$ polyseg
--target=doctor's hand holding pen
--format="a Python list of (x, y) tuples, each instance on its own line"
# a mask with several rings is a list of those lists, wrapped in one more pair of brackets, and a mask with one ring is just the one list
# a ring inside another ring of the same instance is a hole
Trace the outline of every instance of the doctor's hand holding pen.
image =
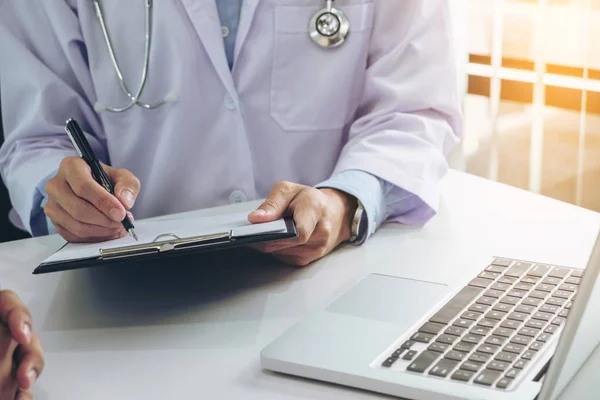
[(44, 367), (43, 351), (38, 336), (32, 331), (32, 319), (26, 307), (13, 292), (3, 289), (0, 293), (0, 400), (29, 400), (33, 399), (31, 391), (32, 386), (40, 375)]
[(273, 188), (267, 199), (260, 205), (258, 209), (249, 215), (250, 222), (255, 223), (274, 221), (285, 215), (292, 215), (297, 228), (298, 234), (297, 238), (277, 241), (253, 246), (258, 251), (271, 254), (275, 257), (289, 264), (300, 266), (305, 266), (323, 257), (336, 248), (339, 244), (348, 240), (351, 236), (351, 224), (358, 202), (356, 198), (344, 192), (329, 188), (317, 189), (311, 187), (288, 182), (279, 182)]
[(48, 201), (44, 208), (45, 214), (49, 217), (59, 234), (65, 239), (72, 242), (97, 242), (119, 238), (128, 234), (122, 223), (127, 214), (131, 220), (133, 216), (128, 211), (134, 204), (140, 189), (140, 181), (129, 170), (112, 168), (106, 165), (102, 164), (103, 169), (114, 187), (114, 196), (109, 193), (94, 179), (90, 166), (81, 157), (67, 157), (61, 162), (57, 175), (47, 182), (45, 189), (48, 195)]

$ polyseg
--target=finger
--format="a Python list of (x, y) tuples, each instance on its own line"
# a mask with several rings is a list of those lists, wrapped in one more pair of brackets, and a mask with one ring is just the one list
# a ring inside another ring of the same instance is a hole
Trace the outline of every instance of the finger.
[(69, 231), (65, 228), (59, 224), (55, 223), (54, 222), (54, 226), (58, 234), (66, 240), (66, 241), (74, 243), (95, 243), (102, 242), (110, 240), (114, 240), (125, 236), (128, 234), (123, 227), (118, 233), (111, 236), (103, 237), (81, 237)]
[(17, 396), (16, 399), (17, 400), (33, 400), (33, 395), (31, 391), (29, 390), (25, 391), (20, 391)]
[(69, 184), (64, 180), (57, 179), (49, 182), (46, 186), (46, 190), (49, 196), (49, 203), (58, 203), (67, 213), (80, 222), (110, 228), (118, 228), (122, 223), (115, 221), (107, 216), (93, 205), (86, 200), (80, 197), (74, 192)]
[(108, 167), (105, 167), (106, 172), (114, 186), (114, 191), (116, 196), (127, 209), (129, 209), (133, 206), (141, 188), (141, 184), (138, 178), (131, 172), (125, 169), (116, 169)]
[(289, 182), (280, 182), (275, 184), (266, 200), (254, 211), (248, 217), (249, 222), (254, 223), (261, 223), (273, 221), (281, 218), (288, 208), (289, 205), (295, 197), (304, 187), (300, 185)]
[(16, 349), (15, 356), (15, 360), (18, 364), (18, 368), (15, 375), (19, 385), (22, 390), (29, 390), (42, 373), (45, 364), (43, 350), (38, 336), (34, 334), (30, 346), (20, 346)]
[(15, 293), (9, 290), (0, 291), (0, 320), (4, 321), (8, 324), (12, 337), (20, 344), (26, 345), (30, 343), (32, 338), (32, 319), (26, 307), (21, 301)]
[[(115, 239), (121, 237), (124, 230), (123, 226), (119, 224), (117, 227), (110, 228), (79, 222), (70, 215), (58, 204), (49, 202), (44, 209), (46, 213), (53, 223), (59, 234), (68, 241), (79, 242), (101, 241)], [(59, 225), (61, 229), (59, 230)]]
[(65, 168), (65, 176), (69, 185), (77, 196), (86, 200), (103, 213), (114, 221), (121, 222), (125, 217), (126, 210), (119, 200), (114, 196), (109, 193), (99, 184), (93, 179), (90, 168), (83, 159), (78, 158), (74, 159), (65, 159), (63, 163), (67, 160), (68, 164)]

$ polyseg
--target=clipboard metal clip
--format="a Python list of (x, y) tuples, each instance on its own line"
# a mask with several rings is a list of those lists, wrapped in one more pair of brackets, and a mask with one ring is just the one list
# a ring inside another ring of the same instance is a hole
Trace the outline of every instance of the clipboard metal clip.
[[(138, 256), (146, 254), (159, 253), (183, 249), (208, 246), (217, 243), (226, 243), (232, 241), (232, 231), (214, 234), (198, 236), (187, 238), (181, 238), (175, 234), (169, 233), (158, 235), (152, 242), (143, 244), (104, 249), (100, 249), (101, 259), (105, 260), (128, 257)], [(164, 238), (173, 238), (170, 240), (160, 240)]]

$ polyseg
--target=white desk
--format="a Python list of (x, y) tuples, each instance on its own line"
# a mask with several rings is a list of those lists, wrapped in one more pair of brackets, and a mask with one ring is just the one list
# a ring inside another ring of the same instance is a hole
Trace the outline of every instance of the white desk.
[[(325, 384), (268, 373), (260, 370), (259, 353), (262, 348), (309, 312), (322, 308), (368, 273), (395, 270), (415, 279), (432, 278), (431, 271), (441, 254), (447, 261), (441, 279), (452, 278), (460, 271), (475, 275), (493, 255), (581, 267), (585, 267), (600, 221), (600, 216), (593, 212), (453, 171), (445, 180), (440, 214), (423, 228), (415, 229), (394, 224), (385, 226), (362, 248), (345, 248), (306, 269), (297, 269), (277, 264), (262, 256), (249, 253), (220, 259), (215, 255), (181, 265), (148, 266), (146, 271), (130, 268), (85, 270), (37, 276), (30, 275), (34, 267), (62, 243), (58, 237), (27, 240), (0, 245), (0, 272), (2, 287), (15, 289), (30, 308), (46, 351), (47, 367), (36, 388), (35, 395), (37, 400), (192, 399), (259, 399), (263, 400), (312, 399), (378, 399), (387, 397)], [(600, 365), (600, 354), (598, 350), (562, 398), (569, 399), (589, 399), (595, 371)], [(249, 205), (201, 211), (206, 214), (240, 209)]]

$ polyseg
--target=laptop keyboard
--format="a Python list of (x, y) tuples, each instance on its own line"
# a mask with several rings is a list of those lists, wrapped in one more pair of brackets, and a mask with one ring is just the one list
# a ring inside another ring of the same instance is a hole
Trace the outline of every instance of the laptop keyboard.
[(564, 324), (584, 271), (507, 259), (496, 259), (475, 278), (452, 298), (381, 364), (383, 368), (392, 368), (400, 360), (409, 362), (406, 370), (415, 373), (502, 389), (508, 389), (522, 371), (540, 355), (554, 336), (558, 336)]

